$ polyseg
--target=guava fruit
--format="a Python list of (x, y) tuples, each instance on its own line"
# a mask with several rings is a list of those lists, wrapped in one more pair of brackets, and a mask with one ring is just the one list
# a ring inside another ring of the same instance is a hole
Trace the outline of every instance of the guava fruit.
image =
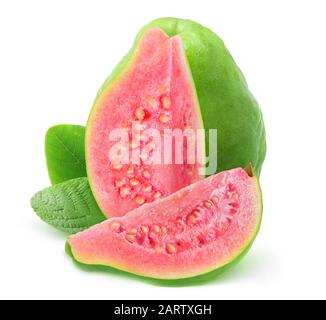
[[(112, 80), (107, 82), (97, 97), (88, 122), (86, 133), (86, 158), (88, 178), (95, 197), (102, 211), (108, 216), (120, 216), (144, 204), (168, 195), (200, 179), (199, 171), (200, 161), (189, 162), (187, 156), (180, 162), (175, 161), (176, 155), (171, 153), (171, 161), (167, 162), (163, 156), (170, 152), (162, 143), (167, 131), (176, 129), (182, 131), (191, 129), (195, 131), (202, 127), (201, 118), (195, 89), (180, 38), (176, 37), (169, 38), (161, 29), (153, 28), (145, 31), (128, 61)], [(204, 155), (204, 143), (199, 140), (199, 147)], [(113, 134), (117, 134), (117, 140), (109, 138)], [(158, 157), (154, 160), (155, 153), (159, 148)], [(181, 144), (182, 154), (183, 148), (187, 149), (187, 145)], [(114, 156), (110, 156), (110, 152), (115, 150)], [(158, 134), (157, 138), (154, 133)]]
[(177, 279), (188, 278), (202, 275), (217, 269), (222, 269), (234, 262), (247, 252), (254, 240), (260, 227), (262, 212), (262, 204), (260, 188), (258, 178), (253, 175), (251, 170), (246, 170), (239, 168), (217, 174), (197, 182), (169, 196), (138, 208), (122, 217), (112, 218), (70, 237), (67, 242), (69, 250), (75, 260), (83, 264), (109, 266), (131, 273), (151, 278), (162, 279)]

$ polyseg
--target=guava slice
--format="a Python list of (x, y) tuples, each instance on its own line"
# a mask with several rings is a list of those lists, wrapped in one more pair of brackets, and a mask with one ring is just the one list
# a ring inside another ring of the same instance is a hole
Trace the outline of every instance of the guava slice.
[(160, 279), (178, 279), (198, 276), (226, 266), (244, 254), (252, 244), (260, 226), (262, 211), (261, 193), (258, 179), (253, 175), (251, 171), (238, 168), (209, 177), (183, 189), (165, 198), (138, 208), (123, 217), (112, 218), (85, 231), (70, 237), (67, 242), (75, 260), (84, 264), (109, 266), (142, 276)]
[[(170, 151), (160, 146), (161, 162), (151, 159), (158, 147), (157, 140), (152, 136), (148, 135), (148, 129), (152, 130), (156, 129), (162, 142), (167, 130), (177, 129), (183, 131), (190, 129), (196, 130), (202, 127), (202, 123), (195, 88), (183, 49), (180, 37), (168, 37), (161, 29), (153, 28), (144, 33), (126, 62), (115, 71), (114, 76), (107, 81), (98, 94), (88, 122), (86, 134), (86, 158), (89, 181), (94, 195), (101, 209), (107, 217), (120, 216), (142, 205), (166, 196), (200, 179), (199, 169), (201, 160), (197, 161), (200, 157), (200, 151), (194, 162), (188, 161), (186, 149), (188, 144), (182, 145), (184, 157), (181, 162), (175, 161), (176, 156)], [(163, 156), (171, 152), (171, 162), (165, 161)], [(197, 143), (202, 147), (204, 156), (204, 141)], [(119, 140), (109, 136), (120, 134)], [(121, 136), (121, 129), (125, 131), (126, 137)], [(110, 152), (116, 150), (113, 159)]]

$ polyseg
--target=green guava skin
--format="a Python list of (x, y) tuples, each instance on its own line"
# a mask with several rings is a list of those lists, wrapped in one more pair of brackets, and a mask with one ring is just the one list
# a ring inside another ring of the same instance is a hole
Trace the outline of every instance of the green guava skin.
[[(216, 129), (218, 137), (217, 144), (218, 166), (216, 172), (210, 172), (209, 175), (234, 168), (246, 166), (248, 163), (252, 163), (255, 172), (259, 177), (266, 152), (265, 130), (262, 113), (257, 102), (251, 93), (244, 77), (221, 39), (212, 31), (193, 21), (173, 18), (162, 18), (153, 21), (147, 25), (138, 33), (133, 47), (129, 53), (125, 56), (102, 86), (97, 97), (101, 94), (114, 79), (124, 70), (133, 54), (143, 33), (150, 28), (159, 28), (170, 36), (180, 36), (182, 40), (197, 92), (200, 105), (202, 118), (205, 129)], [(209, 155), (209, 143), (206, 144), (206, 154)], [(208, 143), (208, 130), (206, 130), (206, 140)]]

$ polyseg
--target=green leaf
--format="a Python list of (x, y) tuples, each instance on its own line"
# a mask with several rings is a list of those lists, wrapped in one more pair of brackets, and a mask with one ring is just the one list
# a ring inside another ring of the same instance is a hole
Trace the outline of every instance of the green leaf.
[(85, 159), (85, 127), (76, 125), (57, 125), (49, 129), (46, 135), (45, 142), (45, 152), (49, 176), (52, 184), (57, 184), (72, 179), (80, 177), (87, 177)]
[(41, 219), (55, 228), (70, 234), (77, 233), (105, 220), (106, 219), (97, 204), (91, 191), (87, 178), (76, 178), (43, 190), (35, 194), (31, 200), (31, 205), (35, 212)]

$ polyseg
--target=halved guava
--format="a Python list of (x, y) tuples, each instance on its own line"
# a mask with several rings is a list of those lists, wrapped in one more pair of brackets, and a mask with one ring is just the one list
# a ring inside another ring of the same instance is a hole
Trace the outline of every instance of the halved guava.
[[(204, 137), (197, 142), (202, 152), (196, 153), (192, 160), (189, 160), (187, 150), (188, 142), (181, 145), (183, 158), (178, 163), (176, 154), (170, 149), (164, 147), (163, 140), (169, 134), (168, 130), (180, 129), (182, 133), (190, 129), (195, 131), (203, 126), (195, 88), (180, 37), (170, 37), (159, 28), (152, 28), (144, 32), (132, 53), (125, 62), (104, 85), (97, 97), (88, 122), (86, 136), (86, 151), (87, 171), (91, 188), (100, 207), (107, 217), (120, 216), (140, 206), (171, 194), (200, 179), (199, 170), (201, 159), (205, 152)], [(160, 136), (151, 135), (154, 130)], [(158, 153), (162, 157), (153, 159)], [(171, 156), (170, 160), (165, 158), (166, 155)]]
[(258, 179), (250, 172), (239, 168), (217, 174), (183, 189), (165, 198), (138, 208), (123, 217), (112, 218), (85, 231), (70, 237), (68, 241), (73, 257), (79, 262), (90, 265), (100, 265), (109, 266), (142, 276), (160, 279), (178, 279), (198, 276), (223, 267), (233, 262), (247, 251), (258, 232), (261, 220), (262, 210), (261, 193)]

